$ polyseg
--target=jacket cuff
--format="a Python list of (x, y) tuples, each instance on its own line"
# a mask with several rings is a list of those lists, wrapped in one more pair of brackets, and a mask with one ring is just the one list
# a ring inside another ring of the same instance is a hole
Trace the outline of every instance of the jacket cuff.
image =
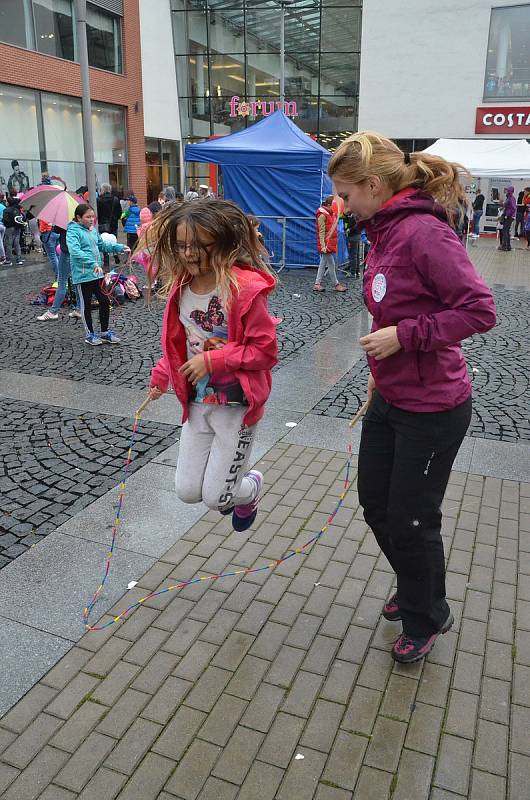
[(162, 370), (159, 370), (156, 366), (152, 369), (151, 376), (151, 380), (150, 387), (158, 387), (162, 392), (166, 393), (169, 386), (169, 379)]
[(411, 319), (400, 320), (397, 326), (397, 337), (402, 348), (405, 352), (409, 352), (418, 348), (414, 346), (413, 338), (414, 340), (414, 330), (416, 325), (416, 321)]
[(223, 348), (209, 351), (205, 355), (207, 356), (206, 363), (207, 367), (211, 369), (211, 374), (215, 374), (221, 372), (226, 372), (227, 370)]

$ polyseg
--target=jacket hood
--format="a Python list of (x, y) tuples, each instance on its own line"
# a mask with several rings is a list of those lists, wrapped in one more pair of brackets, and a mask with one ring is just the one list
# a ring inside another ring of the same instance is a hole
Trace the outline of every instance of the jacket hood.
[(515, 190), (514, 187), (515, 186), (508, 186), (506, 190), (506, 193), (509, 195), (513, 195)]
[(447, 224), (447, 214), (444, 208), (438, 204), (430, 194), (421, 190), (409, 187), (395, 195), (370, 219), (363, 221), (369, 232), (377, 234), (394, 225), (398, 221), (412, 214), (432, 215)]

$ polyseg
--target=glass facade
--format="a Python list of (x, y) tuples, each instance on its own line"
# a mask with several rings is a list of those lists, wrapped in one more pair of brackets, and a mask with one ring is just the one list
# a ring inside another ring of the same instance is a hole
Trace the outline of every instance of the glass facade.
[[(62, 178), (70, 189), (75, 189), (86, 183), (83, 149), (81, 99), (63, 95), (41, 92), (0, 84), (0, 130), (9, 132), (9, 136), (0, 137), (0, 191), (8, 191), (15, 187), (19, 192), (38, 184), (43, 170)], [(92, 120), (97, 183), (110, 182), (119, 193), (127, 191), (127, 144), (125, 138), (125, 112), (123, 108), (102, 103), (93, 103)]]
[[(280, 36), (281, 16), (280, 3), (275, 0), (172, 0), (172, 14), (183, 143), (236, 132), (273, 112), (280, 98)], [(291, 104), (287, 111), (300, 127), (330, 149), (334, 149), (342, 138), (355, 130), (357, 121), (362, 0), (295, 0), (285, 4), (285, 100)], [(206, 175), (206, 165), (195, 165), (199, 171), (196, 175)]]
[(530, 96), (530, 4), (492, 9), (488, 47), (484, 93), (484, 101), (496, 101), (500, 99), (519, 100), (528, 100)]
[[(46, 54), (74, 61), (77, 57), (74, 30), (74, 8), (72, 0), (0, 0), (0, 41)], [(91, 4), (87, 4), (87, 37), (89, 61), (90, 66), (118, 73), (122, 73), (122, 43), (120, 18)]]
[(160, 192), (165, 186), (172, 186), (178, 191), (180, 187), (180, 166), (179, 162), (180, 156), (179, 143), (175, 141), (152, 138), (146, 138), (145, 144), (147, 190), (147, 202), (149, 203), (157, 199)]

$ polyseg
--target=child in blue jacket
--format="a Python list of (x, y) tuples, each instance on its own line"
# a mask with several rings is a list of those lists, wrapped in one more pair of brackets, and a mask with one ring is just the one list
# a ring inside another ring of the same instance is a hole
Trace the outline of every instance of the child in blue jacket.
[[(107, 243), (101, 237), (95, 226), (95, 212), (88, 204), (80, 204), (75, 210), (74, 219), (67, 227), (66, 240), (70, 256), (72, 279), (78, 290), (79, 306), (85, 329), (85, 342), (91, 345), (100, 345), (104, 343), (119, 343), (120, 339), (108, 328), (110, 309), (110, 300), (102, 285), (104, 273), (101, 264), (101, 252), (117, 253), (130, 252), (130, 248), (118, 243)], [(101, 330), (100, 336), (94, 333), (91, 311), (91, 303), (93, 294), (97, 297)]]
[(133, 195), (131, 195), (127, 198), (129, 205), (122, 215), (122, 220), (124, 228), (124, 231), (127, 235), (127, 244), (129, 248), (133, 249), (138, 241), (138, 229), (141, 225), (140, 214), (141, 209), (137, 202), (137, 198)]

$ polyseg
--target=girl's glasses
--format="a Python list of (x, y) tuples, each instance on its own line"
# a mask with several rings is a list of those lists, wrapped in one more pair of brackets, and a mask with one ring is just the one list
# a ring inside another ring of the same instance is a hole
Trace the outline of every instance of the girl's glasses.
[(179, 254), (184, 254), (187, 252), (196, 253), (202, 250), (208, 252), (215, 242), (205, 243), (207, 244), (199, 243), (196, 244), (192, 243), (188, 243), (176, 242), (176, 249)]

